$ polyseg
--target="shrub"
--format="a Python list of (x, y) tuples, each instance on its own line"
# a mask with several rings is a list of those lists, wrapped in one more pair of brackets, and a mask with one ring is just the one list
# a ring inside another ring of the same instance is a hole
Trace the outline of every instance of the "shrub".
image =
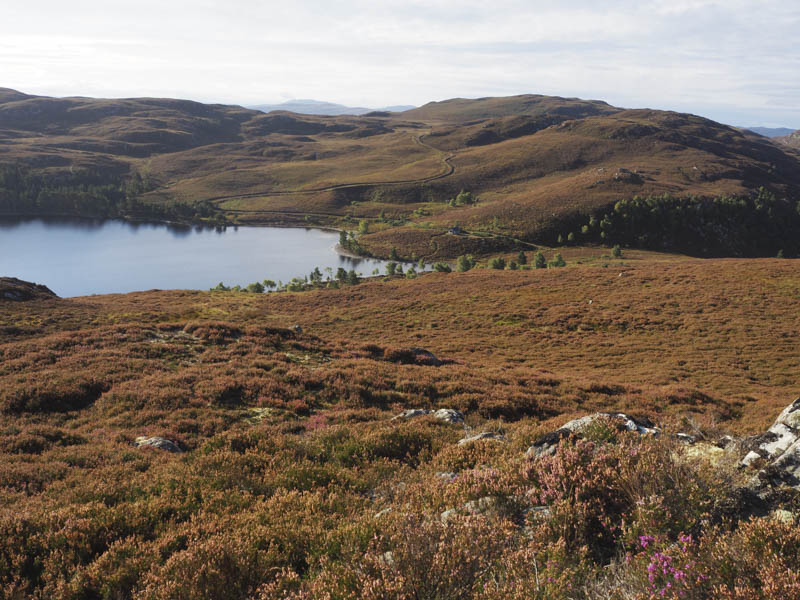
[(452, 270), (451, 266), (447, 263), (443, 262), (438, 262), (434, 264), (433, 269), (435, 272), (450, 273)]
[(489, 265), (491, 269), (501, 270), (505, 269), (506, 265), (506, 260), (502, 257), (497, 257), (490, 260)]
[(560, 253), (556, 253), (552, 261), (550, 261), (549, 266), (554, 268), (565, 267), (566, 263), (561, 254)]

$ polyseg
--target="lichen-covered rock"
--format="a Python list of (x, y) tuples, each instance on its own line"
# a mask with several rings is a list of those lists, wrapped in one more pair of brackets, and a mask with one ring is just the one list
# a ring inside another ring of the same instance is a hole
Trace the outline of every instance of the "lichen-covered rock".
[(797, 441), (800, 434), (800, 397), (784, 409), (767, 432), (753, 438), (754, 447), (744, 458), (742, 462), (746, 467), (760, 459), (770, 461), (777, 459), (789, 450)]
[(407, 409), (402, 412), (394, 417), (393, 416), (393, 420), (410, 419), (419, 416), (429, 415), (431, 411), (426, 409)]
[(141, 436), (136, 438), (135, 443), (136, 447), (140, 448), (145, 447), (151, 447), (178, 453), (183, 452), (179, 446), (170, 440), (162, 437), (151, 437)]
[(506, 437), (502, 434), (495, 432), (483, 432), (466, 437), (458, 441), (458, 445), (465, 445), (476, 441), (483, 440), (487, 440), (501, 442), (505, 442), (507, 441)]
[(638, 419), (623, 413), (599, 412), (569, 421), (556, 431), (546, 434), (534, 442), (525, 454), (530, 458), (538, 458), (554, 454), (558, 445), (562, 439), (571, 435), (581, 436), (588, 428), (603, 419), (616, 423), (620, 430), (652, 435), (658, 434), (659, 430), (648, 419)]
[(757, 489), (779, 488), (784, 485), (800, 491), (800, 397), (783, 410), (769, 430), (763, 434), (750, 439), (747, 447), (751, 448), (742, 460), (742, 465), (761, 468), (751, 482), (751, 486)]
[(464, 414), (453, 409), (444, 408), (434, 411), (423, 409), (408, 409), (393, 417), (393, 420), (405, 419), (409, 419), (420, 416), (430, 415), (439, 420), (453, 424), (462, 424), (464, 421)]
[(433, 415), (436, 419), (447, 422), (453, 424), (460, 424), (464, 423), (464, 414), (456, 410), (452, 409), (443, 408), (435, 411)]

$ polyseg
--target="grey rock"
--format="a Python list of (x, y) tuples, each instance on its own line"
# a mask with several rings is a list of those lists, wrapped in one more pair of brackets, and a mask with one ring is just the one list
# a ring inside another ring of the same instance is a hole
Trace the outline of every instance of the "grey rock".
[(454, 481), (458, 476), (456, 473), (452, 472), (438, 472), (434, 475), (438, 478), (440, 478), (450, 482)]
[(431, 411), (426, 409), (407, 409), (402, 412), (394, 417), (392, 420), (407, 419), (430, 414)]
[(752, 487), (756, 488), (788, 486), (800, 491), (800, 397), (784, 409), (767, 432), (750, 440), (750, 450), (740, 462), (745, 466), (762, 466), (752, 481)]
[(593, 414), (569, 421), (556, 431), (549, 433), (534, 441), (526, 453), (527, 458), (536, 459), (555, 454), (558, 445), (562, 439), (571, 435), (581, 436), (586, 429), (600, 419), (607, 419), (617, 423), (620, 429), (646, 435), (657, 435), (660, 431), (648, 420), (636, 419), (624, 413), (597, 412)]
[(393, 417), (393, 420), (414, 418), (420, 416), (430, 415), (432, 414), (434, 418), (453, 424), (460, 424), (464, 422), (464, 415), (460, 412), (453, 409), (445, 408), (434, 411), (423, 409), (408, 409)]
[(754, 438), (754, 448), (742, 459), (742, 464), (749, 466), (759, 459), (764, 459), (768, 461), (775, 460), (790, 448), (797, 440), (800, 427), (800, 397), (784, 409), (766, 433)]
[(184, 451), (173, 442), (163, 437), (151, 437), (141, 436), (136, 438), (135, 443), (136, 447), (140, 448), (143, 447), (152, 447), (172, 452), (180, 453)]
[(433, 415), (436, 419), (447, 422), (453, 424), (459, 424), (464, 423), (464, 415), (460, 412), (453, 409), (442, 408), (435, 411)]
[(459, 440), (458, 445), (465, 445), (476, 441), (483, 440), (487, 440), (501, 442), (505, 442), (507, 441), (506, 437), (502, 434), (494, 432), (482, 432), (477, 434), (469, 436)]
[(691, 445), (697, 442), (697, 438), (690, 434), (682, 433), (676, 433), (676, 439), (681, 442)]
[(497, 497), (491, 496), (487, 496), (464, 503), (463, 510), (472, 515), (478, 515), (495, 516), (499, 514), (500, 505), (500, 501)]

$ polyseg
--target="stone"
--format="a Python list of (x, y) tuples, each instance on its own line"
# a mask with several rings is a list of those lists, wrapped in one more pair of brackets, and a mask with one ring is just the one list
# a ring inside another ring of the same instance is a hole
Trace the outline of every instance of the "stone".
[(784, 409), (767, 432), (746, 441), (745, 446), (751, 449), (740, 462), (747, 467), (760, 467), (759, 471), (752, 481), (752, 487), (757, 488), (788, 486), (800, 491), (800, 397)]
[(501, 442), (505, 442), (507, 441), (506, 437), (502, 434), (494, 432), (483, 432), (476, 434), (472, 435), (459, 440), (458, 445), (465, 445), (476, 441), (483, 440), (487, 440)]
[(393, 416), (393, 420), (408, 419), (420, 416), (428, 415), (432, 411), (425, 409), (407, 409), (402, 412), (394, 417)]
[(679, 441), (689, 445), (695, 444), (697, 442), (697, 438), (691, 434), (681, 433), (677, 433), (675, 438)]
[(493, 496), (487, 496), (464, 503), (463, 510), (470, 514), (474, 515), (497, 516), (500, 511), (500, 502), (498, 498)]
[(433, 353), (425, 349), (416, 347), (409, 348), (413, 355), (417, 364), (432, 366), (440, 366), (444, 363), (436, 357)]
[(426, 409), (408, 409), (393, 417), (393, 420), (404, 419), (409, 419), (421, 416), (431, 415), (435, 418), (442, 421), (453, 424), (464, 424), (464, 414), (453, 409), (445, 408), (433, 411)]
[(460, 412), (453, 409), (444, 408), (436, 410), (433, 414), (434, 418), (443, 421), (453, 424), (460, 424), (464, 423), (464, 414)]
[(777, 459), (789, 449), (797, 440), (800, 435), (800, 426), (798, 422), (800, 418), (800, 397), (784, 409), (767, 432), (751, 439), (751, 449), (741, 462), (748, 467), (758, 459), (770, 461)]
[(136, 447), (140, 448), (145, 447), (152, 447), (171, 452), (180, 453), (184, 451), (170, 440), (162, 437), (151, 437), (141, 436), (136, 438), (135, 443)]
[(536, 459), (555, 454), (556, 448), (562, 439), (571, 435), (581, 436), (585, 430), (599, 419), (608, 419), (617, 423), (622, 430), (651, 435), (656, 435), (660, 432), (648, 419), (637, 419), (624, 413), (599, 412), (569, 421), (556, 431), (547, 434), (534, 441), (526, 453), (527, 458)]
[(451, 482), (455, 480), (458, 476), (455, 472), (437, 472), (435, 475), (436, 477), (447, 481), (447, 482)]

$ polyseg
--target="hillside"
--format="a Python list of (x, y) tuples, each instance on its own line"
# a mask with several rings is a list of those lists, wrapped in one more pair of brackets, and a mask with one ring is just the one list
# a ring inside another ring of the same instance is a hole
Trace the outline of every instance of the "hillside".
[(778, 142), (786, 145), (793, 148), (800, 149), (800, 131), (796, 131), (785, 136), (776, 138)]
[[(797, 395), (797, 302), (800, 297), (797, 261), (661, 259), (633, 252), (624, 258), (571, 256), (568, 268), (521, 271), (486, 270), (371, 281), (341, 289), (266, 294), (174, 291), (0, 303), (0, 587), (8, 598), (260, 599), (362, 598), (399, 600), (416, 596), (482, 600), (513, 598), (742, 598), (745, 589), (793, 597), (798, 553), (797, 488), (785, 484), (776, 495), (752, 486), (754, 469), (739, 467), (741, 456), (771, 437), (741, 438), (743, 434), (763, 432)], [(558, 427), (597, 411), (627, 412), (644, 434), (624, 430), (619, 416), (597, 417), (575, 435)]]
[[(63, 213), (282, 224), (321, 224), (353, 229), (362, 218), (369, 223), (369, 234), (360, 239), (363, 250), (386, 255), (392, 247), (406, 257), (450, 258), (464, 252), (485, 253), (515, 245), (551, 243), (576, 233), (594, 216), (599, 219), (619, 201), (641, 197), (753, 198), (762, 186), (773, 196), (776, 208), (763, 218), (777, 220), (786, 231), (775, 239), (776, 223), (765, 223), (745, 251), (726, 242), (695, 240), (685, 247), (670, 240), (649, 241), (653, 232), (644, 232), (644, 246), (701, 253), (772, 255), (779, 249), (795, 252), (794, 208), (800, 193), (800, 157), (759, 136), (692, 115), (653, 110), (623, 110), (602, 102), (531, 95), (436, 102), (402, 113), (372, 113), (362, 116), (317, 116), (280, 112), (264, 113), (243, 108), (164, 99), (107, 100), (33, 97), (4, 89), (0, 98), (0, 212)], [(738, 234), (727, 222), (708, 224), (728, 238)], [(442, 235), (457, 224), (467, 233), (456, 241)], [(583, 241), (600, 241), (599, 232)]]

